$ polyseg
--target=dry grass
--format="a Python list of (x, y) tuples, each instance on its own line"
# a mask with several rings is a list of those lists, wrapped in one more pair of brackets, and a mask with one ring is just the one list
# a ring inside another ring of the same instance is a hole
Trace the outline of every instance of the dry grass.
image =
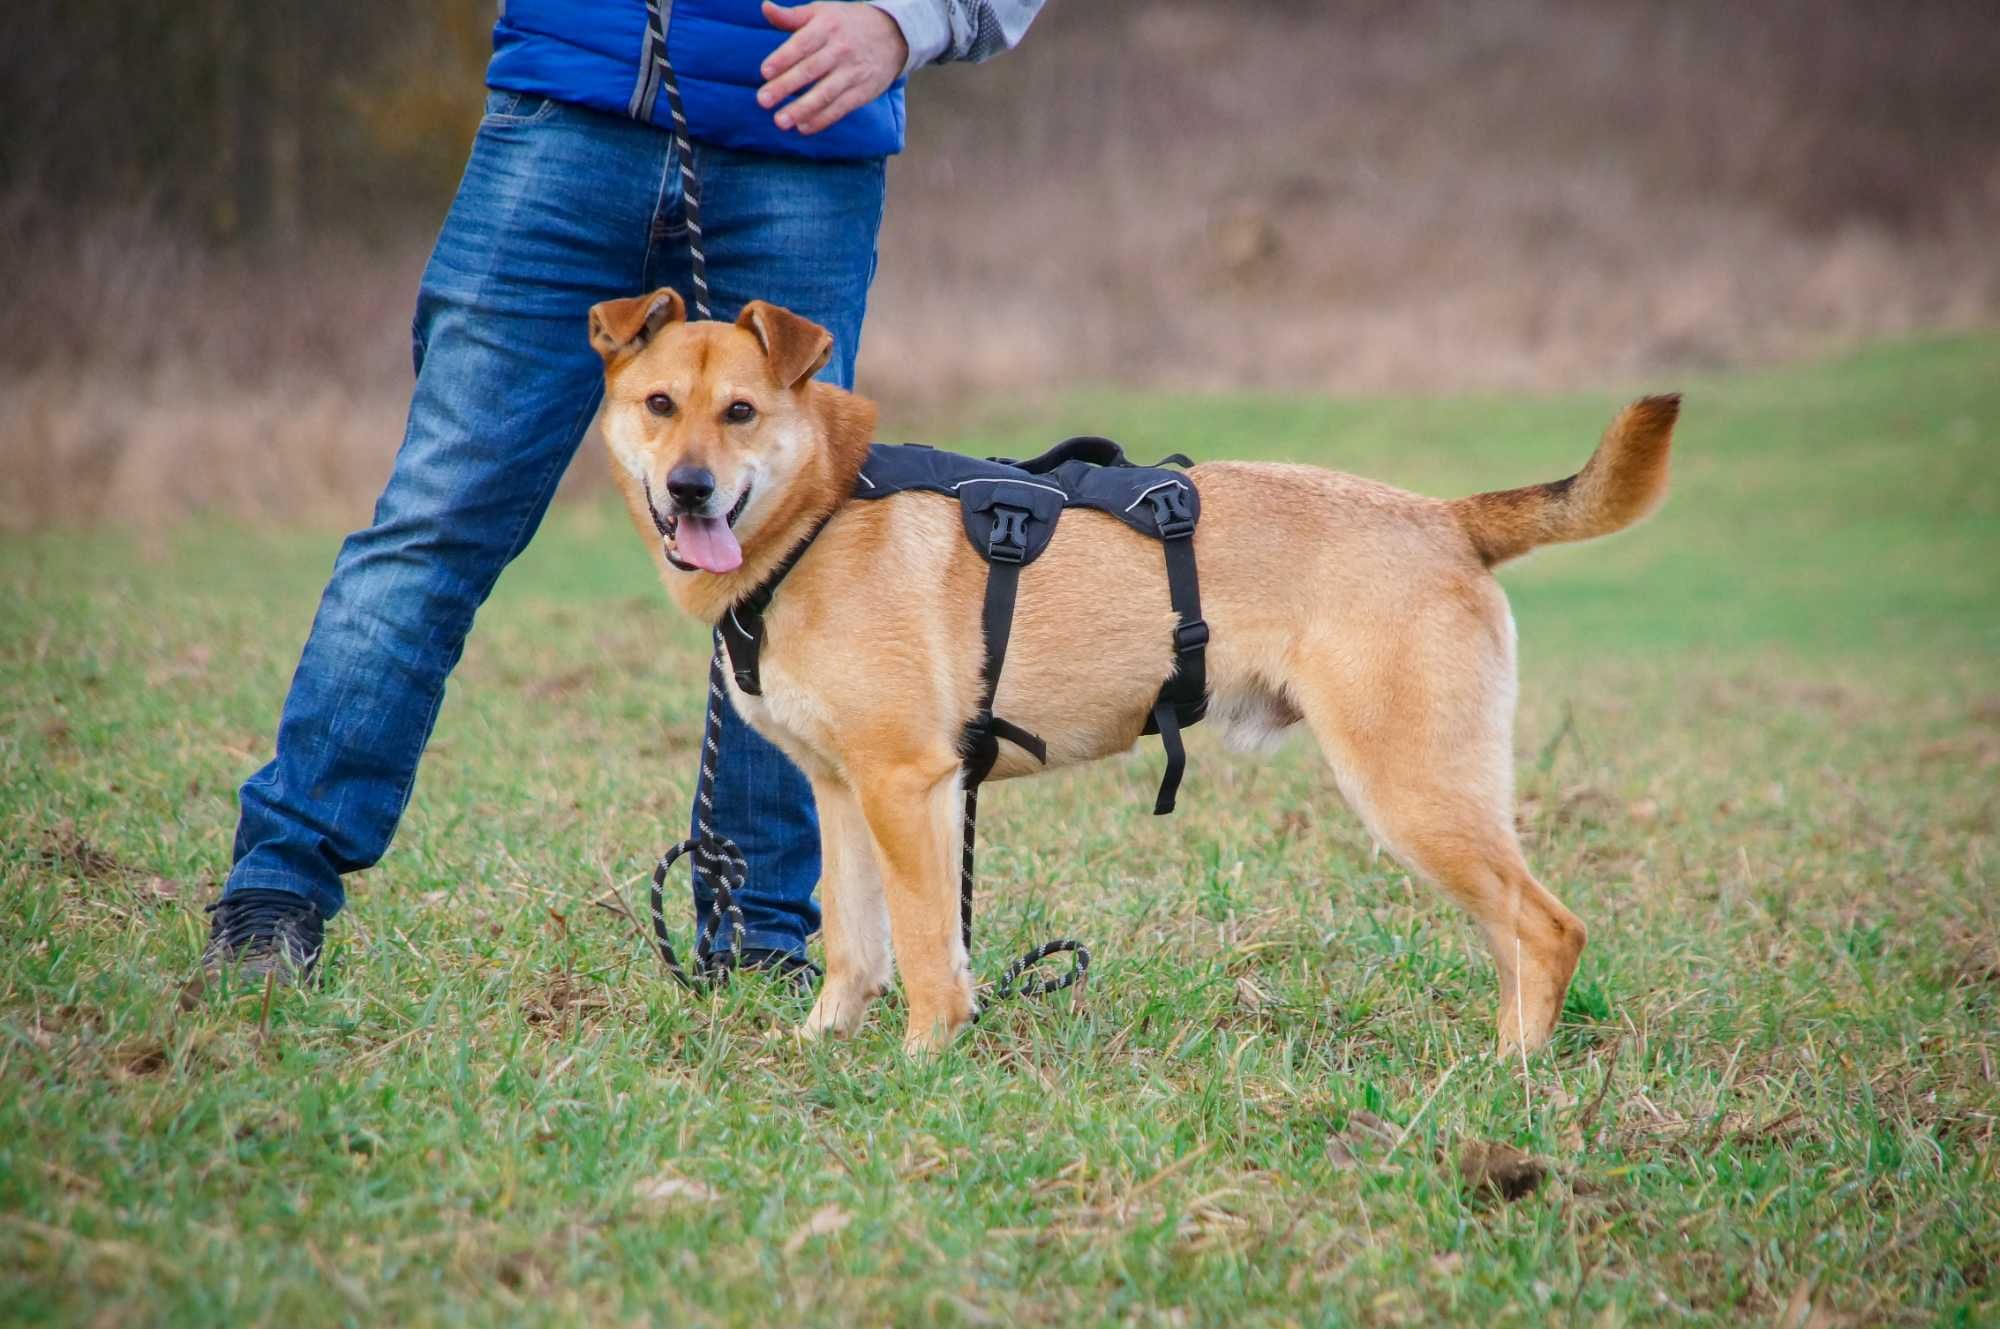
[(978, 344), (941, 376), (967, 390), (1082, 377), (1194, 388), (1283, 387), (1348, 391), (1563, 387), (1644, 373), (1794, 358), (1871, 337), (1990, 321), (1999, 310), (2000, 88), (2000, 18), (1969, 5), (1925, 4), (1900, 10), (1892, 29), (1868, 6), (1820, 2), (1741, 7), (1513, 2), (1360, 7), (1152, 5), (1119, 22), (1057, 6), (1038, 45), (981, 73), (959, 115), (918, 106), (916, 150), (900, 164), (868, 365), (881, 384), (911, 392), (939, 377), (935, 347), (960, 345), (969, 322)]
[[(1899, 7), (1892, 22), (1859, 0), (1783, 0), (1755, 7), (1511, 0), (1481, 3), (1225, 5), (1054, 5), (1024, 49), (988, 67), (923, 74), (912, 96), (913, 150), (897, 161), (861, 378), (888, 403), (890, 433), (932, 437), (991, 399), (1041, 398), (1095, 382), (1182, 389), (1275, 388), (1350, 392), (1562, 388), (1712, 367), (1785, 361), (1884, 336), (1992, 325), (2000, 312), (2000, 19), (1990, 5), (1934, 0)], [(4, 229), (23, 238), (3, 259), (9, 336), (0, 355), (0, 526), (175, 515), (201, 507), (276, 518), (334, 514), (351, 523), (386, 472), (408, 393), (407, 313), (434, 214), (412, 219), (389, 255), (322, 238), (298, 254), (206, 256), (137, 218), (49, 219), (18, 199)]]

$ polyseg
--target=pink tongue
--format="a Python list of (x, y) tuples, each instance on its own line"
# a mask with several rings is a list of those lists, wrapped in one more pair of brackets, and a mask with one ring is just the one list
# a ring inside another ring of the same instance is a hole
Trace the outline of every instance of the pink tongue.
[(681, 561), (712, 573), (726, 573), (736, 570), (742, 564), (742, 550), (726, 518), (684, 516), (680, 519), (676, 537), (676, 552)]

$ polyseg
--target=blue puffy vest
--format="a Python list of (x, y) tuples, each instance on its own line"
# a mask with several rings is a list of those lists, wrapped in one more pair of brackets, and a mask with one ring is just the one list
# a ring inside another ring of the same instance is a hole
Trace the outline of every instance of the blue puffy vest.
[(757, 0), (503, 0), (486, 81), (493, 89), (536, 95), (671, 127), (667, 97), (651, 61), (649, 10), (656, 11), (694, 140), (731, 148), (820, 159), (876, 158), (896, 153), (903, 147), (905, 118), (902, 80), (828, 129), (811, 136), (780, 130), (755, 98), (762, 62), (789, 35), (764, 21)]

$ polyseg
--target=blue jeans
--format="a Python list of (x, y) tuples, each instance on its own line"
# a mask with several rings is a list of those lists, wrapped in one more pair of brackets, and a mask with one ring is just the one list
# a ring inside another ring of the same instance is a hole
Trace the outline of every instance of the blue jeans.
[[(388, 848), (471, 622), (503, 569), (529, 542), (602, 396), (602, 363), (587, 342), (586, 316), (591, 304), (668, 285), (690, 291), (678, 167), (670, 136), (654, 127), (530, 96), (492, 93), (459, 189), (422, 280), (413, 332), (417, 378), (405, 437), (370, 527), (349, 537), (339, 553), (282, 711), (274, 760), (242, 785), (234, 864), (224, 892), (273, 888), (306, 896), (329, 918), (345, 903), (341, 875), (371, 867)], [(884, 201), (885, 163), (811, 161), (697, 146), (695, 154), (714, 316), (730, 320), (750, 298), (771, 299), (832, 331), (835, 352), (822, 377), (850, 386)], [(739, 843), (750, 864), (745, 946), (800, 952), (817, 925), (818, 832), (809, 784), (788, 760), (728, 710), (723, 718), (715, 829)]]

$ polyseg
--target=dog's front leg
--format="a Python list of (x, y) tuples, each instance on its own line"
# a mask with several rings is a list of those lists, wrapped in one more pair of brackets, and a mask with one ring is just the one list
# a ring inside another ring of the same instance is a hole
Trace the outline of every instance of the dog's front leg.
[(905, 1049), (922, 1052), (943, 1047), (974, 1014), (973, 987), (960, 929), (955, 871), (960, 817), (959, 760), (947, 750), (921, 759), (899, 761), (855, 772), (855, 786), (862, 811), (875, 842), (890, 920), (896, 966), (903, 977), (909, 1012)]
[(815, 779), (812, 783), (821, 827), (822, 849), (821, 897), (827, 973), (817, 1000), (800, 1033), (812, 1038), (824, 1033), (851, 1034), (859, 1026), (872, 1000), (886, 991), (893, 975), (888, 913), (869, 828), (853, 790), (841, 782)]

